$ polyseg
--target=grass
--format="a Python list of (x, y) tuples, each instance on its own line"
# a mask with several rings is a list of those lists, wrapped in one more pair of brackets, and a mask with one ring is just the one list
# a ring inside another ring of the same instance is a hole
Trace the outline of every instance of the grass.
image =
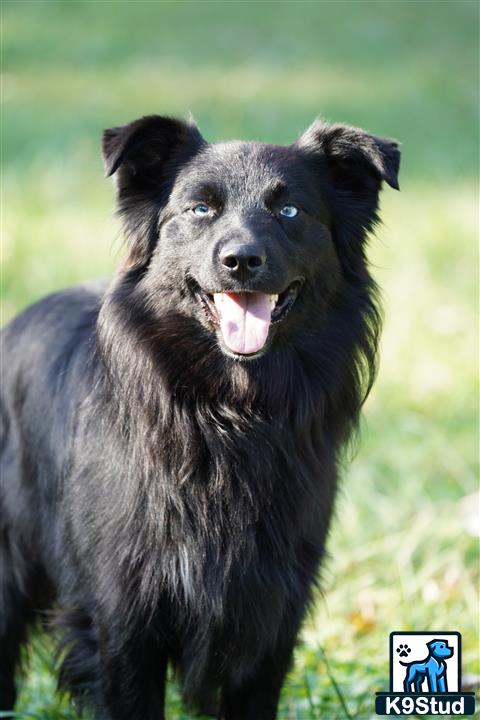
[[(380, 376), (365, 409), (361, 446), (353, 464), (347, 467), (329, 547), (331, 557), (323, 571), (323, 592), (305, 626), (294, 669), (284, 689), (279, 717), (284, 720), (372, 718), (374, 692), (388, 688), (388, 634), (393, 630), (453, 629), (463, 633), (463, 673), (480, 673), (477, 639), (478, 542), (472, 529), (478, 466), (477, 426), (476, 239), (478, 235), (477, 170), (477, 91), (478, 5), (474, 2), (192, 2), (24, 2), (4, 2), (3, 202), (3, 321), (50, 290), (112, 271), (123, 256), (116, 223), (111, 217), (113, 191), (103, 176), (98, 150), (100, 130), (151, 111), (185, 115), (191, 109), (207, 138), (242, 137), (289, 143), (317, 114), (361, 125), (379, 134), (396, 136), (404, 142), (400, 195), (387, 189), (382, 199), (384, 224), (370, 248), (375, 275), (384, 291), (386, 317)], [(48, 639), (36, 636), (17, 710), (19, 718), (77, 720), (66, 699), (55, 698), (51, 647)], [(172, 683), (168, 703), (169, 717), (186, 720)]]

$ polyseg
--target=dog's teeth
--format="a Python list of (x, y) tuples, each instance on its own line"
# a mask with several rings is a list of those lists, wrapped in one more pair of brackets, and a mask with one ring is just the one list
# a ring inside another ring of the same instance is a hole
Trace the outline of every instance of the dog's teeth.
[(278, 300), (278, 294), (273, 294), (270, 296), (270, 300), (272, 307), (273, 308), (274, 308)]

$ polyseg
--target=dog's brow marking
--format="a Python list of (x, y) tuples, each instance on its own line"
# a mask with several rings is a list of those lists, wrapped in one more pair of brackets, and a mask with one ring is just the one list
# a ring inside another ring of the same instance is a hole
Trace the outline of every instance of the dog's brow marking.
[(280, 197), (282, 193), (286, 193), (287, 189), (286, 183), (282, 179), (276, 180), (267, 187), (264, 196), (266, 204), (274, 203)]
[(224, 198), (224, 192), (215, 183), (205, 182), (197, 185), (193, 184), (188, 187), (188, 197), (195, 200), (204, 200), (222, 202)]

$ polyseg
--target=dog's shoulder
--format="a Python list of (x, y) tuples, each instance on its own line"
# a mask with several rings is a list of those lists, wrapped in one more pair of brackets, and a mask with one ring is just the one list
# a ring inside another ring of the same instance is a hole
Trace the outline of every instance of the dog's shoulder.
[(47, 373), (49, 367), (58, 367), (60, 363), (83, 345), (88, 346), (95, 331), (96, 322), (102, 299), (108, 286), (108, 282), (97, 281), (74, 286), (48, 295), (26, 309), (11, 321), (1, 332), (1, 345), (4, 362), (4, 379), (8, 387), (8, 379), (20, 374), (28, 376)]
[(21, 341), (21, 337), (25, 332), (44, 335), (48, 331), (56, 333), (58, 338), (58, 331), (74, 326), (99, 311), (101, 301), (108, 287), (108, 281), (94, 281), (87, 283), (79, 284), (50, 294), (31, 305), (18, 315), (1, 331), (7, 343), (12, 337), (16, 341)]

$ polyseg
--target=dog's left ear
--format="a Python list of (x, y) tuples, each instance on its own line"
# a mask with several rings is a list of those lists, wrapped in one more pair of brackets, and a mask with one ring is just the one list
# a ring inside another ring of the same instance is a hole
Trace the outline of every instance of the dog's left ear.
[(379, 193), (383, 180), (395, 189), (399, 189), (398, 176), (400, 161), (400, 153), (397, 141), (375, 137), (360, 129), (345, 125), (329, 124), (318, 118), (301, 136), (293, 146), (312, 167), (314, 173), (318, 175), (320, 187), (330, 210), (333, 236), (339, 251), (340, 260), (345, 271), (351, 275), (363, 275), (366, 269), (365, 244), (366, 237), (378, 221), (377, 213)]
[(382, 180), (388, 183), (393, 189), (399, 189), (398, 176), (400, 161), (399, 143), (395, 140), (376, 137), (358, 128), (346, 125), (336, 124), (331, 125), (318, 118), (301, 136), (295, 146), (324, 156), (335, 183), (346, 188), (357, 189), (373, 179)]

